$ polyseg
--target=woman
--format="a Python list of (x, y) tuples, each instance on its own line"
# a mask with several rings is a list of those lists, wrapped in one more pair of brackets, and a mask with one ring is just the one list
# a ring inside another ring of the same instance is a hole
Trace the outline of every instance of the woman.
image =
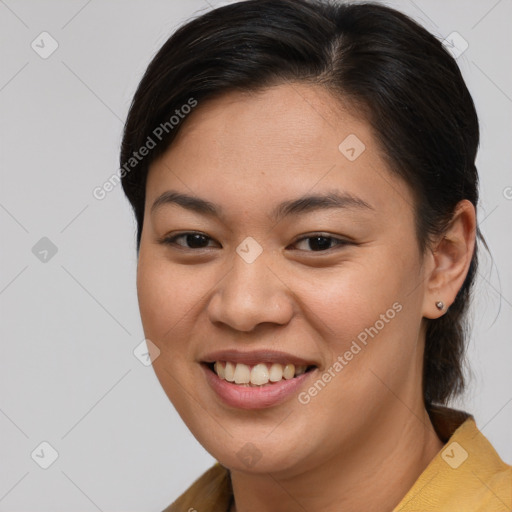
[(400, 12), (375, 4), (341, 4), (301, 0), (250, 0), (216, 9), (184, 25), (166, 42), (150, 64), (135, 95), (125, 127), (121, 156), (123, 187), (138, 220), (138, 295), (142, 320), (156, 374), (167, 395), (195, 437), (218, 462), (165, 510), (206, 512), (450, 510), (479, 511), (511, 510), (512, 472), (478, 430), (471, 415), (445, 406), (463, 387), (462, 360), (466, 338), (465, 321), (477, 265), (478, 174), (474, 164), (480, 134), (474, 104), (454, 60), (436, 38)]

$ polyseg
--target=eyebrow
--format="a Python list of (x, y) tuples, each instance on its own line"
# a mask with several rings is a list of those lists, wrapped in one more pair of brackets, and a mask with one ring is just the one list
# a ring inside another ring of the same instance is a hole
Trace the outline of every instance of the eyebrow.
[[(281, 220), (286, 217), (301, 214), (309, 213), (313, 211), (331, 209), (337, 208), (369, 210), (375, 210), (370, 204), (358, 197), (348, 193), (340, 193), (333, 191), (325, 194), (308, 195), (300, 198), (283, 202), (273, 209), (270, 215), (271, 219), (277, 221)], [(207, 216), (220, 218), (222, 215), (222, 208), (214, 203), (198, 197), (178, 192), (173, 190), (169, 190), (161, 194), (154, 202), (151, 208), (151, 212), (154, 213), (164, 205), (175, 204), (194, 212)]]

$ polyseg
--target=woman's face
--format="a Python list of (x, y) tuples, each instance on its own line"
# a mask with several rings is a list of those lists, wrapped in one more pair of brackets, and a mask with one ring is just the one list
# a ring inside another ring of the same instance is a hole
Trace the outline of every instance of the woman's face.
[[(368, 440), (389, 439), (389, 418), (399, 418), (422, 402), (421, 387), (425, 272), (415, 235), (412, 195), (406, 184), (389, 172), (367, 122), (346, 112), (322, 87), (286, 83), (255, 94), (232, 93), (200, 105), (190, 115), (171, 148), (151, 166), (147, 183), (145, 214), (138, 267), (138, 294), (145, 335), (161, 351), (152, 364), (162, 387), (193, 434), (216, 459), (233, 470), (289, 474), (312, 467), (338, 454), (356, 454)], [(215, 361), (225, 375), (221, 379), (212, 368)]]

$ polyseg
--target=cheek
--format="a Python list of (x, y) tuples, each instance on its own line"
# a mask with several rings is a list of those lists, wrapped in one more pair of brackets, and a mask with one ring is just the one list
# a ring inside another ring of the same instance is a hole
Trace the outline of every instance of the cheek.
[(183, 393), (183, 389), (193, 389), (193, 377), (189, 372), (191, 347), (189, 342), (195, 307), (200, 307), (201, 297), (204, 293), (198, 284), (198, 279), (192, 279), (189, 274), (158, 255), (141, 246), (137, 271), (137, 291), (141, 318), (145, 337), (158, 347), (158, 352), (152, 363), (153, 369), (163, 389), (180, 414), (185, 418), (192, 414), (189, 410), (188, 393)]
[(310, 316), (307, 320), (320, 333), (323, 345), (322, 350), (328, 352), (332, 362), (341, 356), (347, 361), (345, 374), (352, 373), (354, 368), (370, 368), (393, 367), (395, 362), (408, 358), (415, 349), (415, 341), (418, 334), (421, 287), (411, 281), (410, 275), (419, 275), (418, 261), (412, 250), (404, 251), (383, 247), (378, 250), (373, 250), (371, 256), (347, 262), (332, 272), (317, 279), (295, 276), (296, 294), (304, 304), (303, 313)]
[(173, 345), (176, 349), (180, 338), (176, 333), (183, 329), (187, 322), (187, 316), (198, 304), (204, 292), (201, 288), (199, 279), (193, 277), (192, 272), (187, 272), (147, 250), (141, 249), (137, 271), (137, 290), (140, 312), (145, 335), (157, 345)]
[(296, 292), (296, 296), (301, 298), (306, 314), (309, 310), (312, 316), (310, 321), (318, 324), (329, 338), (334, 339), (338, 338), (343, 341), (355, 335), (366, 327), (371, 325), (397, 301), (402, 302), (404, 298), (404, 282), (396, 270), (388, 267), (380, 268), (373, 262), (357, 262), (353, 261), (343, 265), (333, 270), (333, 272), (315, 279), (302, 275), (294, 278)]

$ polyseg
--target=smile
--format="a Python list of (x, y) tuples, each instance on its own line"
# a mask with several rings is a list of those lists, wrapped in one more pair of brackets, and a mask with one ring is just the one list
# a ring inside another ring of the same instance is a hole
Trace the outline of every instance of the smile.
[(319, 371), (318, 363), (298, 357), (292, 354), (267, 350), (244, 352), (237, 350), (225, 350), (206, 355), (199, 361), (209, 388), (214, 392), (213, 396), (224, 404), (237, 409), (261, 409), (278, 405), (298, 394), (312, 375)]
[(221, 379), (240, 385), (247, 386), (262, 386), (284, 380), (289, 380), (301, 375), (314, 368), (313, 366), (301, 365), (296, 366), (292, 363), (288, 363), (284, 365), (279, 363), (258, 363), (254, 365), (250, 365), (228, 361), (217, 361), (209, 366), (217, 375)]

